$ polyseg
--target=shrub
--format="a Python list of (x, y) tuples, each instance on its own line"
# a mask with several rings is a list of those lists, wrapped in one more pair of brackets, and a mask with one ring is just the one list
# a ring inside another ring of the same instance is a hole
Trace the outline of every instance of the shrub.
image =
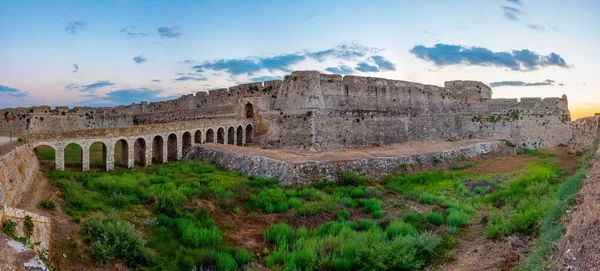
[(180, 239), (182, 243), (194, 247), (204, 247), (208, 246), (213, 247), (219, 245), (222, 241), (222, 237), (217, 227), (211, 226), (204, 228), (200, 227), (197, 222), (192, 219), (188, 217), (189, 218), (178, 218), (174, 220), (177, 227), (177, 229), (180, 234)]
[[(165, 189), (161, 189), (153, 193), (154, 201), (154, 205), (155, 209), (159, 212), (167, 215), (172, 216), (176, 215), (180, 213), (187, 200), (186, 196), (178, 190), (174, 186), (166, 186)], [(172, 184), (171, 182), (167, 184)]]
[(301, 216), (305, 216), (317, 214), (317, 213), (322, 212), (330, 213), (335, 211), (336, 207), (336, 206), (333, 202), (327, 201), (318, 201), (316, 202), (309, 202), (305, 203), (300, 207), (295, 210), (296, 215)]
[(448, 234), (452, 235), (456, 233), (457, 231), (458, 233), (458, 227), (456, 226), (448, 226), (447, 229)]
[(411, 224), (399, 221), (394, 221), (389, 224), (386, 228), (385, 233), (388, 239), (392, 240), (393, 239), (399, 236), (415, 235), (419, 234), (416, 228), (412, 225)]
[(48, 210), (55, 210), (56, 208), (56, 203), (52, 200), (42, 200), (40, 203), (41, 207)]
[(372, 216), (374, 219), (378, 219), (382, 217), (383, 217), (383, 214), (382, 210), (375, 210), (372, 215)]
[(438, 226), (442, 224), (444, 220), (442, 214), (438, 212), (429, 212), (424, 215), (425, 220), (432, 224), (437, 225), (439, 225)]
[(371, 230), (369, 229), (379, 228), (379, 226), (374, 222), (375, 221), (362, 219), (357, 221), (358, 226), (357, 230), (366, 231)]
[(351, 172), (340, 172), (338, 175), (338, 179), (340, 184), (343, 185), (349, 185), (358, 186), (366, 184), (370, 182), (371, 181), (367, 178), (363, 176), (358, 175), (357, 173)]
[(470, 215), (460, 210), (457, 210), (450, 213), (447, 218), (447, 225), (449, 226), (462, 227), (466, 226), (470, 224)]
[(261, 188), (274, 188), (278, 187), (278, 179), (276, 178), (267, 178), (260, 176), (256, 175), (252, 175), (248, 177), (248, 182), (247, 182), (250, 187)]
[(258, 210), (263, 210), (268, 213), (280, 212), (284, 212), (290, 207), (286, 204), (287, 200), (288, 202), (287, 197), (282, 189), (278, 188), (268, 188), (263, 190), (257, 195), (251, 195), (246, 205), (246, 208), (251, 211)]
[(236, 261), (229, 253), (225, 252), (221, 253), (218, 253), (216, 259), (216, 263), (215, 270), (218, 271), (233, 271), (237, 270), (238, 266), (237, 262)]
[(13, 221), (9, 219), (10, 220), (6, 220), (3, 224), (2, 230), (5, 234), (9, 236), (14, 237), (16, 233), (15, 234), (17, 224)]
[(251, 253), (244, 249), (240, 249), (235, 252), (235, 256), (234, 256), (236, 261), (239, 265), (243, 265), (251, 261), (253, 256)]
[(417, 201), (422, 204), (434, 204), (437, 200), (436, 196), (432, 194), (425, 192), (419, 196), (419, 197)]
[(376, 198), (371, 198), (369, 199), (361, 199), (359, 202), (362, 207), (363, 207), (363, 211), (366, 213), (372, 213), (376, 211), (381, 209), (382, 205), (382, 201)]
[[(23, 142), (24, 140), (22, 137), (18, 137), (17, 140), (19, 142)], [(42, 119), (43, 121), (43, 118)]]
[(358, 188), (354, 188), (350, 193), (350, 197), (353, 198), (361, 198), (365, 196), (366, 195), (366, 191), (365, 191), (364, 187), (356, 187)]
[(149, 260), (149, 252), (145, 245), (145, 243), (140, 234), (135, 230), (133, 225), (127, 222), (120, 221), (113, 214), (105, 217), (94, 217), (88, 220), (82, 230), (91, 237), (92, 243), (91, 242), (92, 255), (96, 258), (108, 261), (115, 259), (121, 259), (131, 266), (142, 266), (147, 264)]
[(407, 222), (416, 222), (420, 221), (420, 217), (419, 213), (418, 213), (414, 211), (410, 211), (406, 213), (403, 220)]
[(294, 232), (290, 226), (286, 224), (277, 224), (269, 227), (263, 234), (264, 237), (267, 242), (280, 246), (285, 244), (289, 244), (292, 240)]
[(24, 226), (25, 234), (28, 239), (33, 233), (34, 227), (34, 225), (32, 219), (32, 217), (28, 215), (25, 216)]
[(344, 209), (345, 210), (340, 210), (337, 214), (337, 218), (338, 222), (343, 222), (349, 218), (350, 218), (351, 215), (349, 211)]
[(294, 198), (290, 198), (288, 202), (289, 203), (287, 203), (290, 208), (297, 208), (301, 206), (302, 206), (302, 201), (298, 200), (300, 199)]
[(483, 188), (479, 186), (477, 186), (473, 189), (473, 193), (477, 195), (482, 195), (486, 194), (486, 190)]

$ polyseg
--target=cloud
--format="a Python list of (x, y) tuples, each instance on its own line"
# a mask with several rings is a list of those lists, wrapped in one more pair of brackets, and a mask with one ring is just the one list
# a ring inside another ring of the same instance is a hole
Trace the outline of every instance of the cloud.
[(135, 63), (140, 64), (146, 62), (147, 62), (148, 59), (143, 56), (140, 55), (135, 57), (134, 56), (133, 60)]
[(183, 61), (182, 62), (182, 63), (189, 64), (194, 64), (198, 62), (194, 60), (185, 60)]
[(157, 30), (159, 34), (162, 38), (176, 38), (181, 36), (182, 34), (175, 25), (171, 27), (159, 27)]
[(262, 76), (260, 77), (256, 77), (249, 79), (253, 82), (261, 82), (275, 80), (280, 80), (283, 78), (280, 76)]
[(83, 102), (86, 103), (93, 103), (97, 105), (113, 106), (118, 105), (127, 105), (133, 103), (138, 103), (142, 101), (152, 102), (161, 101), (169, 99), (175, 98), (175, 96), (165, 97), (158, 97), (158, 95), (162, 93), (162, 90), (157, 89), (139, 88), (134, 88), (130, 89), (122, 89), (113, 91), (108, 93), (103, 97), (102, 97), (97, 100)]
[[(534, 82), (532, 83), (520, 81), (505, 81), (493, 82), (489, 83), (490, 87), (496, 87), (507, 86), (511, 87), (520, 86), (553, 86), (555, 82), (554, 80), (548, 79), (547, 80), (540, 82)], [(561, 85), (563, 84), (558, 84)]]
[(309, 60), (313, 60), (319, 62), (323, 62), (328, 59), (333, 59), (343, 61), (361, 61), (366, 63), (366, 61), (373, 61), (382, 67), (374, 66), (378, 70), (394, 70), (396, 66), (381, 56), (374, 55), (381, 50), (377, 48), (369, 47), (357, 44), (346, 44), (333, 47), (333, 48), (316, 52), (307, 51), (262, 57), (250, 57), (238, 59), (223, 59), (203, 62), (202, 64), (191, 67), (199, 72), (204, 72), (204, 70), (223, 71), (229, 73), (234, 76), (245, 74), (250, 75), (266, 70), (270, 72), (291, 72), (293, 66), (302, 62)]
[(337, 67), (329, 67), (325, 69), (327, 71), (331, 73), (337, 74), (341, 74), (345, 75), (347, 74), (351, 74), (355, 73), (354, 69), (346, 65), (340, 65)]
[(111, 86), (116, 84), (106, 80), (103, 81), (98, 81), (95, 83), (94, 83), (87, 85), (83, 85), (82, 87), (84, 88), (83, 91), (90, 91), (94, 89), (101, 88), (107, 86)]
[(395, 71), (396, 69), (396, 65), (386, 59), (383, 56), (377, 55), (374, 56), (371, 57), (371, 58), (379, 68), (380, 70), (385, 71)]
[(0, 96), (11, 96), (9, 97), (19, 98), (24, 97), (29, 95), (29, 93), (28, 92), (13, 88), (6, 86), (0, 85)]
[(463, 64), (470, 65), (488, 66), (505, 67), (514, 70), (527, 71), (549, 66), (556, 66), (566, 68), (570, 68), (564, 59), (557, 54), (553, 52), (548, 55), (541, 55), (527, 49), (519, 50), (514, 50), (510, 52), (494, 52), (486, 48), (444, 44), (436, 44), (432, 47), (428, 47), (421, 45), (415, 46), (409, 51), (418, 58), (432, 62), (437, 66), (443, 66)]
[(529, 24), (526, 26), (534, 30), (539, 31), (544, 31), (547, 29), (544, 26), (535, 24)]
[(364, 62), (360, 62), (355, 69), (362, 72), (378, 72), (379, 70), (378, 66), (370, 65), (369, 64)]
[(74, 64), (71, 66), (75, 69), (71, 72), (73, 73), (77, 73), (79, 69), (79, 68), (78, 64)]
[(84, 29), (86, 25), (87, 24), (81, 21), (72, 21), (74, 22), (69, 22), (65, 29), (65, 31), (66, 31), (71, 34), (75, 34), (79, 31)]
[(188, 76), (183, 76), (179, 77), (172, 80), (179, 81), (206, 81), (209, 79), (201, 77), (202, 78), (200, 78)]
[(153, 79), (152, 82), (161, 82), (161, 80)]
[(80, 88), (81, 87), (77, 84), (70, 84), (65, 87), (65, 88), (69, 90), (72, 90)]
[(514, 4), (521, 5), (522, 7), (523, 3), (520, 1), (522, 0), (505, 0), (508, 2)]
[(520, 20), (519, 16), (522, 14), (521, 10), (511, 7), (505, 6), (503, 6), (501, 7), (504, 13), (503, 13), (506, 19), (515, 21)]
[(434, 36), (438, 36), (436, 33), (427, 31), (423, 31), (424, 34), (433, 35)]
[(148, 34), (143, 32), (132, 32), (131, 29), (135, 29), (135, 25), (130, 25), (132, 26), (126, 27), (120, 30), (120, 32), (125, 32), (126, 35), (132, 37), (139, 37), (148, 36)]

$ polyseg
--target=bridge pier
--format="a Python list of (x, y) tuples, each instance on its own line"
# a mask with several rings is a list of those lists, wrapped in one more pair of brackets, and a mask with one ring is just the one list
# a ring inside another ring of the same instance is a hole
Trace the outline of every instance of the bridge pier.
[(113, 171), (114, 169), (114, 144), (111, 144), (107, 146), (113, 146), (112, 148), (108, 148), (106, 147), (107, 145), (106, 144), (104, 145), (103, 158), (105, 169), (108, 172)]
[[(127, 167), (128, 168), (132, 168), (134, 167), (135, 159), (135, 155), (134, 148), (135, 142), (136, 141), (131, 140), (127, 141), (128, 146), (130, 146), (127, 150), (127, 159), (126, 164), (123, 165)], [(123, 162), (123, 159), (122, 160)]]
[(177, 156), (176, 154), (177, 159), (175, 160), (179, 161), (182, 159), (183, 153), (183, 134), (176, 134), (177, 140), (177, 148), (176, 146), (177, 152)]
[(65, 164), (64, 157), (64, 146), (62, 147), (57, 147), (55, 150), (55, 169), (60, 171), (64, 171), (64, 162)]
[(85, 172), (89, 171), (89, 159), (90, 161), (89, 152), (89, 146), (86, 146), (82, 144), (81, 147), (81, 155), (82, 171)]

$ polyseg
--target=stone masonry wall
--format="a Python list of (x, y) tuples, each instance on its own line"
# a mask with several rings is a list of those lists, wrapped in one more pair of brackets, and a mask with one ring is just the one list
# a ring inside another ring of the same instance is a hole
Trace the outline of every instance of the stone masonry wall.
[(22, 145), (7, 153), (0, 157), (0, 206), (10, 206), (15, 205), (20, 202), (23, 196), (35, 179), (39, 169), (39, 164), (36, 156), (27, 145)]
[(600, 133), (600, 116), (591, 117), (583, 118), (573, 121), (573, 127), (575, 135), (575, 144), (582, 146), (591, 146), (594, 140)]

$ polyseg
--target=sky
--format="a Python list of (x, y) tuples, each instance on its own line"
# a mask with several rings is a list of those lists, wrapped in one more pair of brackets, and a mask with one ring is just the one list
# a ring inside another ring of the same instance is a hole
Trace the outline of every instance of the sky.
[(573, 119), (600, 112), (600, 60), (596, 55), (600, 50), (600, 0), (561, 1), (549, 0), (363, 1), (153, 1), (149, 0), (55, 1), (0, 0), (0, 108), (37, 105), (112, 106), (143, 101), (158, 101), (196, 92), (280, 78), (294, 70), (314, 70), (326, 73), (380, 77), (443, 86), (445, 80), (478, 80), (492, 86), (494, 98), (553, 97), (568, 96)]

